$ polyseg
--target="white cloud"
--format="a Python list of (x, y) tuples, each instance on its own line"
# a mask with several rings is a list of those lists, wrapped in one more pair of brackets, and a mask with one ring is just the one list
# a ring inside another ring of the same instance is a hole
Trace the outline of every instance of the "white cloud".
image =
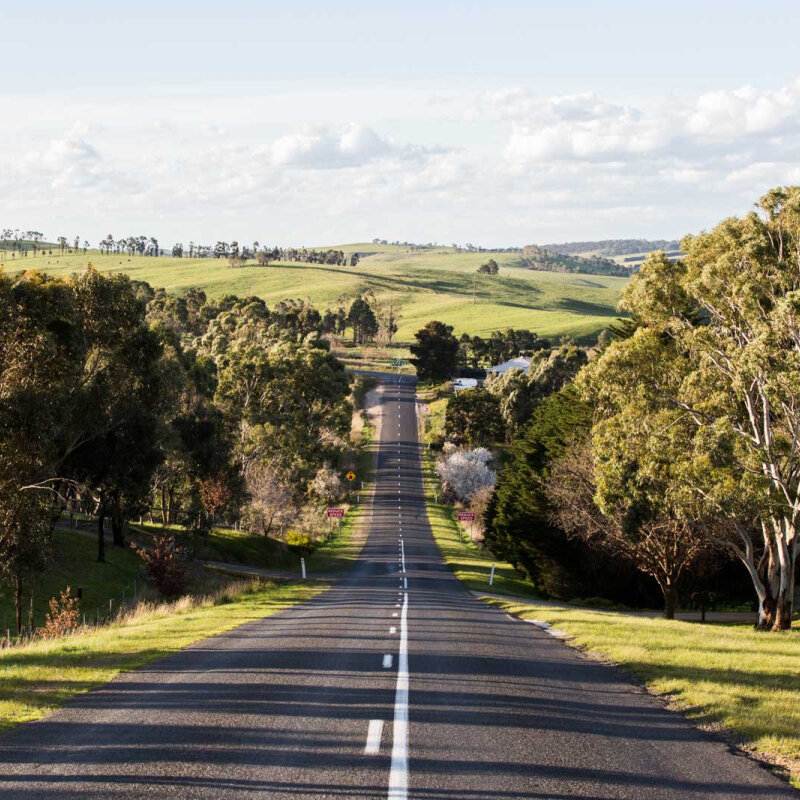
[(274, 165), (308, 168), (333, 168), (358, 166), (392, 153), (395, 149), (390, 141), (381, 137), (371, 129), (361, 124), (351, 123), (338, 133), (332, 133), (324, 127), (309, 126), (299, 132), (281, 137), (268, 147)]
[(774, 90), (759, 90), (749, 85), (732, 91), (717, 91), (704, 93), (698, 99), (688, 118), (687, 127), (690, 133), (719, 137), (732, 137), (748, 134), (772, 132), (787, 124), (795, 131), (800, 123), (800, 79), (791, 84)]
[[(727, 89), (654, 105), (622, 103), (586, 92), (542, 97), (523, 87), (499, 88), (476, 97), (455, 87), (437, 87), (393, 102), (390, 88), (380, 95), (382, 113), (365, 122), (346, 121), (365, 107), (366, 94), (332, 114), (316, 113), (317, 123), (303, 126), (282, 98), (241, 103), (232, 98), (196, 97), (149, 106), (132, 121), (128, 107), (104, 104), (55, 107), (47, 121), (33, 116), (29, 135), (24, 135), (20, 115), (8, 117), (14, 129), (0, 131), (0, 213), (3, 223), (42, 229), (70, 224), (91, 236), (125, 229), (152, 230), (161, 239), (223, 237), (301, 244), (368, 236), (470, 241), (503, 245), (548, 239), (641, 235), (676, 236), (708, 225), (729, 213), (742, 213), (771, 185), (800, 181), (800, 82), (770, 89)], [(83, 219), (96, 220), (99, 230), (92, 235)], [(249, 117), (238, 113), (244, 105), (253, 112)]]

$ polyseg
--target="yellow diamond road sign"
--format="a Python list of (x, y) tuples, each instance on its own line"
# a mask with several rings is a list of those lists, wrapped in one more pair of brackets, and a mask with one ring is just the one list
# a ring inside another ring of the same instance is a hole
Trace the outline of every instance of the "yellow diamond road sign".
[(347, 480), (351, 482), (355, 480), (356, 476), (355, 472), (349, 471), (346, 475)]

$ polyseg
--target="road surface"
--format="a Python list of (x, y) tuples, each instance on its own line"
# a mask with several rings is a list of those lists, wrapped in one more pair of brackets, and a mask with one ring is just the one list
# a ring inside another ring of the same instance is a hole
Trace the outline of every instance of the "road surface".
[(795, 792), (749, 759), (738, 756), (626, 681), (621, 672), (584, 658), (545, 633), (482, 604), (461, 587), (442, 560), (431, 535), (424, 511), (412, 379), (392, 377), (382, 384), (382, 430), (370, 532), (361, 557), (348, 577), (314, 600), (198, 644), (92, 691), (46, 718), (0, 735), (0, 798), (378, 798), (434, 800), (512, 800), (526, 798), (790, 798)]

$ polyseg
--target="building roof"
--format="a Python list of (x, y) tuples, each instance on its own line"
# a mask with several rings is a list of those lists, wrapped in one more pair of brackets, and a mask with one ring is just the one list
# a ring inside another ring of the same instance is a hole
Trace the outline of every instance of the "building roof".
[(502, 374), (511, 369), (520, 369), (527, 373), (530, 366), (531, 358), (518, 357), (489, 368), (487, 372)]

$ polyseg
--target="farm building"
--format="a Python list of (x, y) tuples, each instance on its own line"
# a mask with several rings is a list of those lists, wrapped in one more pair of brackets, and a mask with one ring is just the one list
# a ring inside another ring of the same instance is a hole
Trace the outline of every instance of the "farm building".
[(527, 373), (530, 367), (531, 359), (523, 357), (518, 357), (487, 369), (487, 373), (502, 374), (511, 369), (520, 369)]

